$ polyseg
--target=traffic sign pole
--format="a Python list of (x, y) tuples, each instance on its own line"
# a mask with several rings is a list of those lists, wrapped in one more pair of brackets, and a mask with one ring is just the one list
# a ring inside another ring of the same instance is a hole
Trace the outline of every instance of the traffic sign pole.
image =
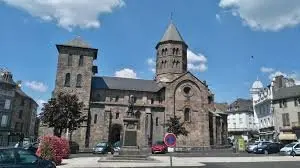
[[(166, 133), (164, 137), (164, 142), (166, 146), (167, 144), (168, 148), (172, 147), (172, 148), (176, 146), (176, 138), (175, 134), (171, 133)], [(171, 168), (173, 167), (172, 158), (172, 154), (173, 150), (169, 152), (170, 154), (169, 153), (170, 159), (170, 166)]]

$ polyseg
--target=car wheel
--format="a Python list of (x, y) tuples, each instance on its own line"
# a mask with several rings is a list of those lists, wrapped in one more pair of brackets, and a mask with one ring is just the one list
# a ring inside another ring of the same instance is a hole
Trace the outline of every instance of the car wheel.
[(269, 154), (267, 150), (266, 151), (265, 149), (264, 154), (268, 155)]
[(293, 150), (290, 154), (290, 155), (294, 157), (296, 154)]
[(111, 154), (113, 155), (114, 154), (114, 150), (111, 150)]
[(153, 154), (155, 154), (153, 150), (152, 153)]

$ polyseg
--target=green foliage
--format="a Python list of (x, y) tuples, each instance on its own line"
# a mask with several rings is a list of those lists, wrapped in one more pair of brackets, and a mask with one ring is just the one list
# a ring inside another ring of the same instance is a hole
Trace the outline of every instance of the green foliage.
[(184, 122), (180, 123), (180, 117), (174, 116), (175, 117), (170, 117), (170, 118), (167, 122), (166, 127), (167, 125), (167, 132), (172, 133), (174, 133), (176, 136), (177, 138), (180, 134), (181, 135), (187, 136), (189, 132), (188, 132), (184, 126), (185, 123)]
[(77, 129), (82, 123), (82, 122), (86, 121), (87, 117), (82, 115), (83, 103), (79, 101), (77, 96), (75, 95), (66, 94), (62, 93), (59, 93), (57, 97), (58, 98), (53, 98), (48, 101), (48, 102), (44, 104), (44, 106), (40, 115), (41, 119), (42, 122), (50, 127), (54, 127), (54, 135), (61, 137), (62, 131), (67, 129), (68, 127), (70, 132)]

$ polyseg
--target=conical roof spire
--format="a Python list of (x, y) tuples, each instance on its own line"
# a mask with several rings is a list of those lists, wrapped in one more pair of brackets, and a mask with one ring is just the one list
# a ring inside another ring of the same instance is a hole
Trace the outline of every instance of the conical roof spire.
[(91, 48), (90, 47), (90, 45), (86, 42), (79, 36), (76, 37), (70, 41), (65, 44), (66, 45), (74, 47)]
[(184, 41), (178, 30), (175, 25), (174, 26), (172, 19), (171, 21), (161, 40), (159, 41), (162, 42), (169, 41), (173, 41), (184, 42)]

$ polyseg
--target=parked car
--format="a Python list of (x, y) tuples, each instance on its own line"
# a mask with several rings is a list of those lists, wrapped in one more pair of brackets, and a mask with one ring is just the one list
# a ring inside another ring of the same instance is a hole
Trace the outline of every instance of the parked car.
[(23, 148), (1, 148), (0, 151), (0, 167), (5, 167), (24, 168), (56, 168), (56, 166), (54, 162), (47, 160), (42, 159), (37, 156), (33, 153)]
[(31, 143), (26, 145), (25, 147), (24, 145), (24, 149), (28, 150), (34, 153), (36, 153), (37, 149), (38, 149), (39, 143), (37, 142), (33, 143)]
[(96, 154), (108, 154), (106, 153), (111, 152), (111, 154), (115, 154), (113, 153), (121, 151), (120, 150), (120, 141), (115, 142), (113, 145), (110, 146), (108, 142), (106, 142), (98, 143), (93, 149), (93, 153)]
[(260, 146), (256, 148), (256, 149), (255, 153), (258, 154), (267, 154), (276, 153), (280, 152), (280, 149), (283, 148), (283, 144), (279, 143), (268, 143), (270, 144)]
[(168, 148), (163, 141), (157, 141), (156, 143), (152, 145), (151, 150), (152, 150), (152, 154), (157, 153), (166, 153)]
[(93, 149), (93, 153), (96, 154), (105, 154), (109, 152), (110, 151), (109, 146), (110, 145), (106, 142), (101, 142), (103, 143), (98, 143)]
[(246, 148), (246, 152), (251, 153), (253, 152), (254, 148), (256, 148), (259, 143), (260, 142), (256, 142), (254, 143), (248, 144)]
[(267, 146), (267, 145), (272, 143), (273, 142), (265, 141), (262, 141), (258, 142), (257, 146), (253, 148), (253, 153), (256, 153), (258, 148), (261, 147), (263, 147)]
[(293, 156), (300, 155), (300, 143), (298, 142), (295, 142), (288, 144), (281, 149), (280, 152), (281, 155), (289, 155)]
[(112, 154), (116, 152), (118, 153), (120, 150), (120, 141), (115, 142), (112, 146), (113, 148), (112, 147), (113, 151), (112, 152), (111, 150)]

